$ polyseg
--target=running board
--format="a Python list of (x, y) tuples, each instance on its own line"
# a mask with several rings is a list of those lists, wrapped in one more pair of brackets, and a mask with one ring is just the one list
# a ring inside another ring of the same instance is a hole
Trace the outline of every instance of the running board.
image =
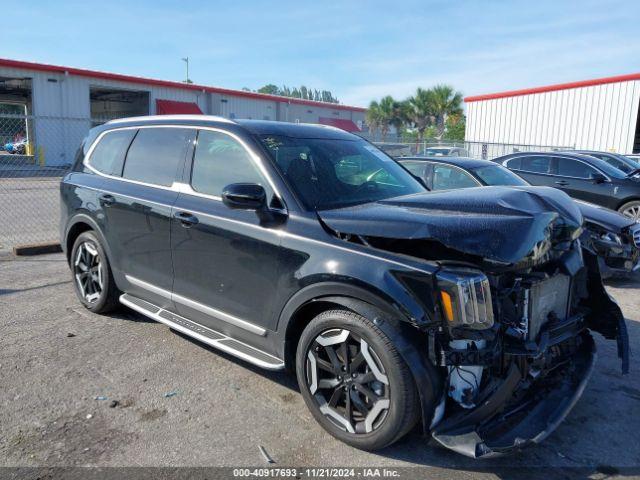
[(213, 347), (235, 356), (260, 367), (271, 370), (280, 370), (284, 368), (284, 362), (278, 358), (195, 322), (129, 294), (122, 294), (119, 299), (122, 304), (144, 315)]

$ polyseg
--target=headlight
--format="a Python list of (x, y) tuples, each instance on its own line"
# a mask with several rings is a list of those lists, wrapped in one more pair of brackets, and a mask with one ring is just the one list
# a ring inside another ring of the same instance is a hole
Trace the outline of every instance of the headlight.
[(494, 320), (489, 282), (487, 278), (483, 273), (471, 270), (452, 269), (438, 273), (437, 278), (443, 315), (449, 326), (454, 327), (462, 327), (479, 330), (493, 327)]

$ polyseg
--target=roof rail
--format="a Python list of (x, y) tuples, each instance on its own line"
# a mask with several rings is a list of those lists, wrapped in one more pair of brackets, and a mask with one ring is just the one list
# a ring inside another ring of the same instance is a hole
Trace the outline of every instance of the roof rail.
[(196, 114), (174, 114), (170, 115), (153, 115), (130, 117), (121, 118), (108, 121), (107, 124), (112, 124), (156, 119), (161, 120), (186, 120), (209, 121), (213, 121), (236, 124), (234, 121), (220, 116)]

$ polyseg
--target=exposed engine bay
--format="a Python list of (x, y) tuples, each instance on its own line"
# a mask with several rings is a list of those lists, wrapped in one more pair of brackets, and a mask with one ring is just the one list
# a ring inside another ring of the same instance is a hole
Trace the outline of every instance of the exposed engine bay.
[[(604, 289), (593, 244), (582, 244), (583, 222), (580, 212), (564, 193), (549, 188), (540, 196), (538, 190), (525, 187), (506, 189), (484, 188), (478, 190), (465, 201), (459, 192), (404, 197), (347, 209), (348, 226), (338, 209), (319, 214), (328, 229), (338, 238), (370, 247), (437, 262), (441, 266), (435, 277), (432, 302), (434, 312), (432, 320), (424, 327), (430, 361), (443, 371), (442, 398), (430, 422), (432, 437), (447, 447), (471, 457), (489, 457), (542, 440), (560, 423), (581, 395), (595, 363), (595, 345), (590, 332), (598, 332), (607, 339), (616, 340), (623, 373), (629, 369), (629, 351), (626, 327), (620, 308)], [(397, 220), (397, 206), (404, 207), (402, 236), (386, 217), (386, 204), (393, 208)], [(360, 215), (363, 223), (354, 222)]]

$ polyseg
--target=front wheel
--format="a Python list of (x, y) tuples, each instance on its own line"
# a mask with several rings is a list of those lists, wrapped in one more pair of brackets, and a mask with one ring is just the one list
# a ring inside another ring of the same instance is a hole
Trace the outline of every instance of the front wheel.
[(640, 222), (640, 201), (633, 201), (625, 203), (617, 210), (624, 215), (636, 221), (636, 222)]
[(322, 313), (310, 322), (301, 335), (296, 355), (296, 369), (299, 386), (306, 404), (320, 425), (332, 435), (345, 443), (364, 450), (374, 450), (382, 448), (398, 440), (415, 425), (419, 417), (419, 402), (416, 388), (408, 367), (389, 338), (369, 320), (352, 312), (341, 310), (333, 310)]

